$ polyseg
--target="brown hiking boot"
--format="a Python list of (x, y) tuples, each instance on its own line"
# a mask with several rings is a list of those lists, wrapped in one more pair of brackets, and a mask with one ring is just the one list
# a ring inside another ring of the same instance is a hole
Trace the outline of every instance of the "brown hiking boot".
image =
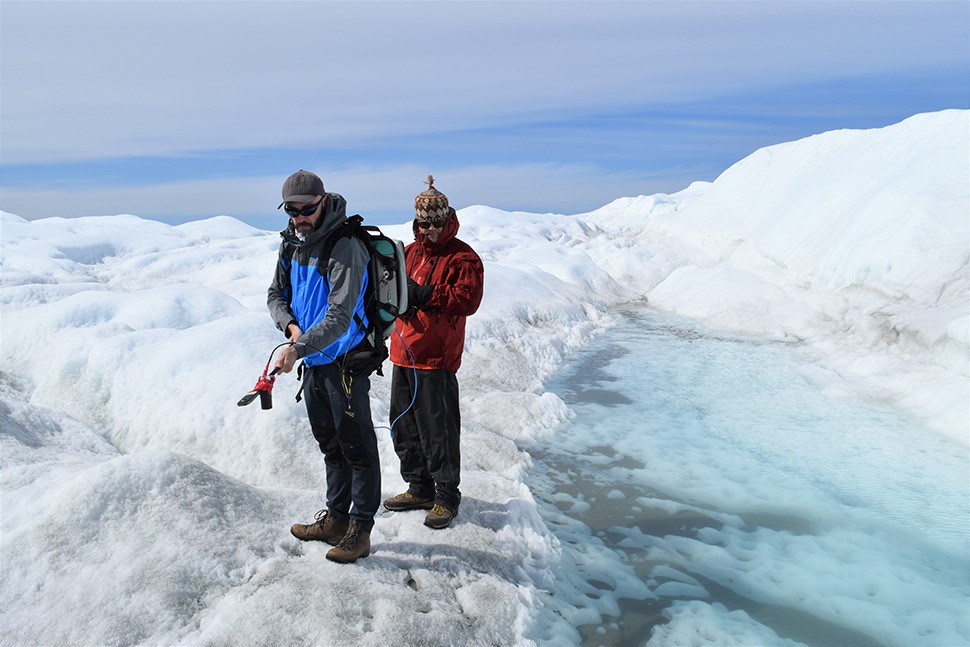
[(307, 541), (317, 540), (326, 542), (331, 545), (335, 545), (339, 543), (346, 533), (348, 529), (349, 522), (339, 520), (331, 515), (324, 509), (316, 513), (314, 523), (308, 525), (300, 524), (293, 524), (291, 528), (291, 534), (300, 540)]
[(451, 522), (456, 514), (441, 504), (436, 504), (426, 516), (423, 524), (434, 529), (442, 529), (447, 527)]
[(391, 511), (402, 511), (420, 509), (429, 510), (433, 508), (434, 504), (432, 498), (419, 498), (407, 491), (383, 501), (385, 508)]
[(327, 552), (326, 559), (340, 563), (353, 563), (359, 558), (367, 557), (370, 552), (370, 532), (365, 530), (357, 521), (351, 521), (348, 528), (347, 532), (338, 544)]

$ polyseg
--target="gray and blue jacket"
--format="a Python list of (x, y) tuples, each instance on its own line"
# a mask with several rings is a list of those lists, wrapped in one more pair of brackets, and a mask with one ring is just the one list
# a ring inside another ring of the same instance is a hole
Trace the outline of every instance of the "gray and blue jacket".
[(346, 218), (346, 200), (338, 194), (329, 193), (320, 227), (301, 241), (293, 232), (292, 225), (280, 234), (282, 238), (275, 275), (267, 299), (270, 314), (278, 328), (285, 333), (291, 323), (297, 324), (304, 334), (296, 341), (297, 353), (308, 367), (331, 363), (359, 344), (365, 336), (367, 320), (364, 309), (367, 274), (368, 252), (363, 242), (353, 237), (341, 237), (333, 243), (329, 259), (323, 258), (328, 239), (342, 226)]

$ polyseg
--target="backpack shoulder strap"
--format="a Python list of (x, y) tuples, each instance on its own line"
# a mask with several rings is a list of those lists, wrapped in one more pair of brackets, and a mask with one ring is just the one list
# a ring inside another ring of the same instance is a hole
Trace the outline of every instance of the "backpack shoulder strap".
[[(358, 213), (346, 219), (344, 223), (329, 236), (324, 243), (318, 262), (318, 268), (322, 275), (326, 273), (329, 260), (335, 245), (340, 239), (347, 237), (355, 237), (363, 242), (369, 257), (371, 251), (366, 239), (366, 234), (361, 227), (363, 219)], [(373, 282), (371, 263), (369, 259), (365, 271), (368, 275), (369, 284)], [(363, 328), (366, 327), (364, 322), (355, 312), (354, 317), (357, 324)]]
[[(351, 236), (360, 238), (360, 228), (363, 218), (357, 214), (346, 219), (344, 223), (327, 238), (322, 249), (320, 259), (329, 259), (336, 242), (342, 238)], [(327, 263), (321, 263), (321, 268), (325, 267)]]

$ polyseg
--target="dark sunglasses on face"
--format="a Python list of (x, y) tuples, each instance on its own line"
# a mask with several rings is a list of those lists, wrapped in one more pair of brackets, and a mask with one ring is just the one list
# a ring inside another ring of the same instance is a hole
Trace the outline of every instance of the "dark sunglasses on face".
[(421, 229), (426, 229), (430, 227), (440, 228), (444, 223), (445, 219), (436, 219), (428, 221), (422, 220), (417, 220), (417, 226)]
[(311, 205), (308, 205), (300, 209), (293, 207), (288, 204), (284, 205), (284, 211), (289, 217), (296, 218), (300, 216), (308, 217), (314, 214), (322, 202), (322, 199)]

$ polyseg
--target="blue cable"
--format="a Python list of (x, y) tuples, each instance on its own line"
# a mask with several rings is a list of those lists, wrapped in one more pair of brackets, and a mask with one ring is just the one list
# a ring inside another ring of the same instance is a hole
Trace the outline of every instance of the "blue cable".
[(418, 375), (415, 361), (412, 353), (409, 347), (403, 339), (399, 332), (395, 327), (395, 332), (405, 348), (411, 360), (411, 365), (414, 377), (414, 390), (411, 402), (407, 408), (391, 422), (389, 429), (392, 440), (394, 436), (394, 426), (413, 406), (416, 400), (418, 380), (417, 379)]

